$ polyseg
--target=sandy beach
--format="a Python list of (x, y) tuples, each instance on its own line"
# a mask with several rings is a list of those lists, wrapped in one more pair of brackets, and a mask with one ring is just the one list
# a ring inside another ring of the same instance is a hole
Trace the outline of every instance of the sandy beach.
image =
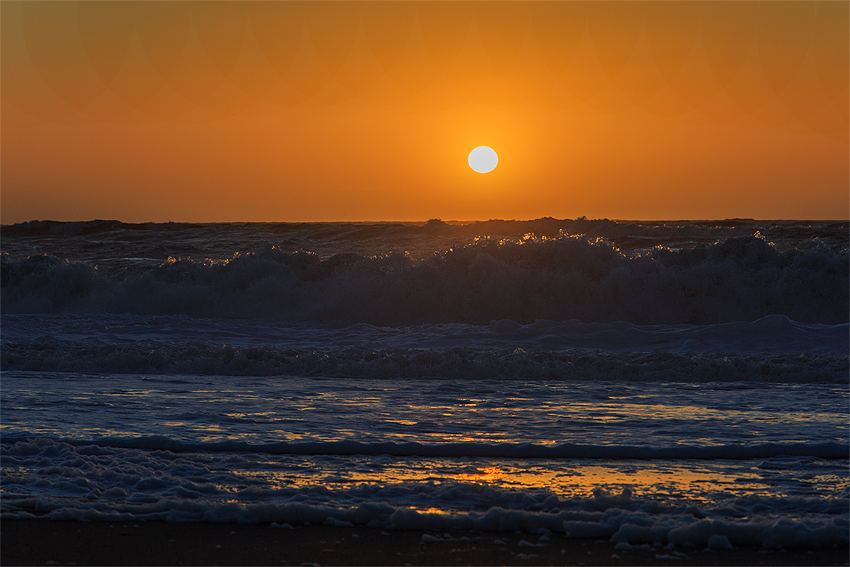
[(767, 550), (759, 548), (745, 548), (721, 551), (690, 548), (617, 550), (612, 542), (565, 538), (562, 534), (552, 534), (547, 541), (540, 541), (537, 535), (529, 533), (388, 531), (363, 527), (337, 528), (322, 526), (272, 527), (268, 524), (133, 522), (85, 522), (36, 520), (3, 520), (0, 559), (3, 565), (404, 565), (765, 565), (848, 565), (848, 548), (834, 548), (818, 550)]

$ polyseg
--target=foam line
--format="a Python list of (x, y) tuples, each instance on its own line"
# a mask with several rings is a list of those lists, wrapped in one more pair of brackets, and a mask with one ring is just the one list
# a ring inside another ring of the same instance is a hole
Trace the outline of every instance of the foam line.
[[(531, 444), (487, 443), (444, 443), (436, 444), (383, 442), (379, 443), (365, 443), (353, 441), (254, 444), (236, 441), (204, 443), (183, 441), (160, 436), (129, 438), (65, 439), (61, 441), (78, 447), (91, 445), (95, 446), (127, 449), (160, 450), (175, 452), (241, 452), (296, 455), (338, 455), (450, 457), (473, 457), (531, 459), (589, 459), (622, 460), (718, 459), (733, 460), (764, 459), (781, 456), (810, 457), (825, 459), (845, 459), (850, 457), (850, 447), (835, 442), (815, 443), (793, 443), (735, 444), (715, 446), (701, 446), (685, 445), (665, 447), (562, 444), (549, 446)], [(30, 436), (4, 436), (3, 443), (25, 442)]]

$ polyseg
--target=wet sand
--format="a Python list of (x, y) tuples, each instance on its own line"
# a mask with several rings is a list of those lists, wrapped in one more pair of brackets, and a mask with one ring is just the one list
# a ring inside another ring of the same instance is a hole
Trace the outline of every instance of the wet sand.
[(571, 539), (554, 533), (542, 542), (537, 535), (529, 533), (389, 531), (376, 528), (338, 528), (321, 526), (271, 527), (267, 524), (178, 523), (158, 522), (87, 522), (34, 519), (0, 521), (0, 563), (5, 566), (19, 565), (302, 565), (306, 563), (322, 565), (689, 565), (850, 565), (850, 550), (843, 548), (816, 550), (766, 550), (759, 548), (712, 551), (692, 548), (615, 550), (613, 542)]

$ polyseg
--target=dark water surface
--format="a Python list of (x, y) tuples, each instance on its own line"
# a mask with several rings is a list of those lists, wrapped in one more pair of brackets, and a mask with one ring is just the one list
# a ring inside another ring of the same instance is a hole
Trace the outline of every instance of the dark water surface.
[(522, 530), (544, 538), (552, 532), (637, 545), (721, 547), (743, 545), (825, 547), (847, 544), (850, 527), (848, 457), (848, 271), (848, 223), (779, 221), (643, 222), (544, 219), (526, 221), (396, 223), (152, 224), (34, 222), (2, 227), (2, 353), (0, 510), (3, 516), (127, 520), (150, 519), (366, 525), (388, 528)]

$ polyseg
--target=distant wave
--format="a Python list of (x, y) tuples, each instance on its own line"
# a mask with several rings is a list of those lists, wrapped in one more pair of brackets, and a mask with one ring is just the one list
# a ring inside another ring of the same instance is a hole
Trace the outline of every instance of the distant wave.
[(848, 319), (848, 252), (816, 242), (807, 247), (782, 252), (759, 237), (733, 237), (717, 243), (678, 250), (660, 248), (634, 253), (623, 252), (606, 241), (563, 235), (553, 238), (500, 239), (487, 237), (416, 262), (404, 253), (367, 257), (351, 253), (335, 255), (324, 260), (309, 252), (288, 253), (269, 243), (224, 261), (173, 259), (152, 267), (134, 265), (107, 274), (90, 264), (71, 262), (51, 256), (34, 256), (14, 261), (3, 255), (1, 300), (4, 313), (129, 313), (143, 315), (183, 314), (195, 317), (256, 318), (370, 323), (390, 326), (445, 322), (484, 324), (503, 318), (526, 324), (538, 319), (579, 320), (586, 322), (628, 321), (639, 324), (717, 323), (754, 320), (777, 313), (804, 323), (845, 323)]
[(751, 236), (757, 231), (769, 240), (807, 240), (820, 239), (846, 248), (849, 223), (845, 221), (758, 221), (751, 219), (732, 219), (705, 221), (616, 221), (605, 219), (559, 219), (546, 217), (532, 220), (493, 220), (464, 223), (447, 223), (437, 219), (422, 223), (309, 223), (125, 223), (115, 220), (99, 220), (68, 222), (54, 221), (31, 221), (0, 227), (3, 237), (76, 236), (109, 236), (117, 238), (124, 234), (147, 234), (155, 238), (177, 239), (205, 234), (228, 234), (245, 238), (251, 235), (302, 235), (306, 237), (357, 240), (390, 238), (401, 234), (416, 235), (443, 235), (455, 237), (493, 236), (506, 237), (520, 237), (530, 234), (539, 237), (556, 237), (561, 234), (582, 235), (592, 238), (602, 237), (625, 249), (643, 248), (682, 242), (693, 244), (699, 242), (708, 244), (732, 237)]

